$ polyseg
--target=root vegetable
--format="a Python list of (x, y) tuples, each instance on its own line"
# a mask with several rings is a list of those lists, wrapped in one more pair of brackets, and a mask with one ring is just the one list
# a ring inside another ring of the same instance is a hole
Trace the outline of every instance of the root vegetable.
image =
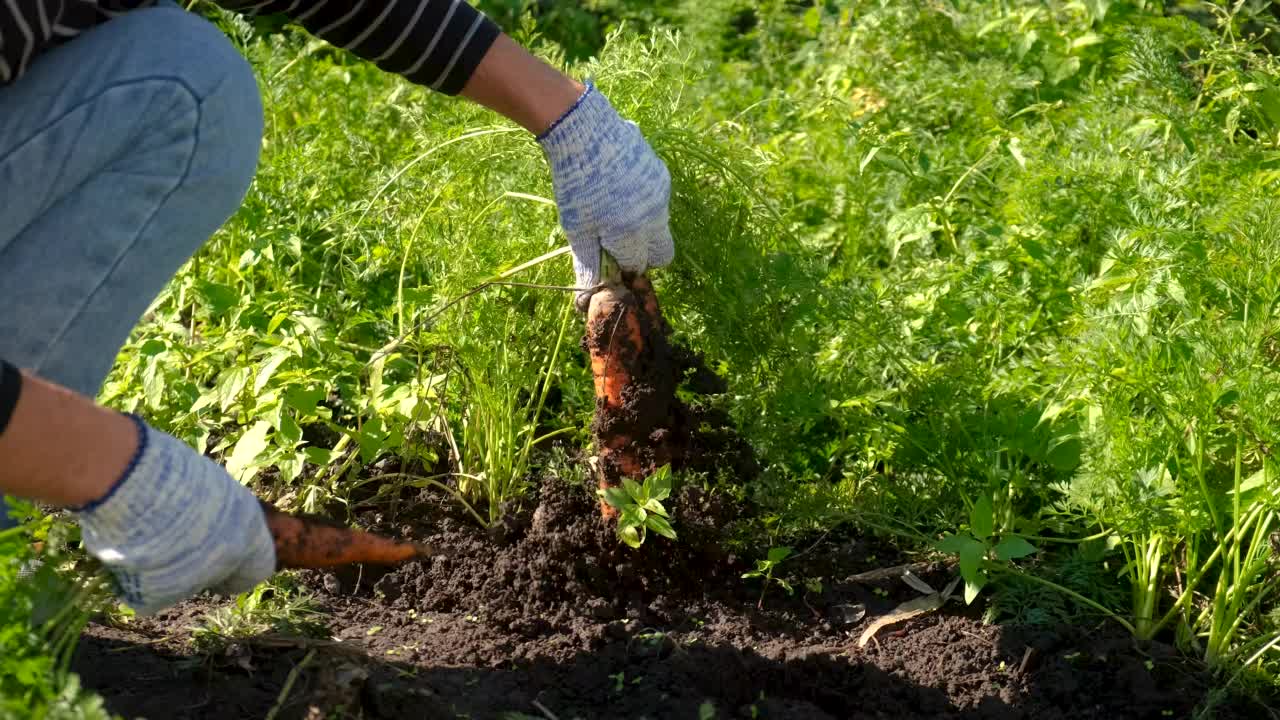
[[(663, 428), (669, 427), (671, 407), (675, 400), (675, 371), (666, 337), (666, 329), (651, 282), (645, 276), (633, 276), (593, 294), (587, 315), (586, 345), (590, 358), (597, 402), (595, 428), (598, 451), (598, 484), (603, 489), (619, 485), (624, 477), (640, 481), (671, 459)], [(606, 520), (616, 517), (616, 510), (602, 500), (601, 511)]]
[(323, 519), (290, 515), (277, 510), (264, 502), (262, 504), (270, 531), (275, 541), (278, 569), (312, 569), (359, 563), (383, 565), (391, 565), (436, 554), (435, 548), (417, 543), (396, 540), (371, 533), (341, 526)]
[[(588, 344), (597, 404), (597, 413), (620, 413), (624, 405), (624, 392), (632, 380), (630, 358), (636, 357), (645, 345), (637, 307), (629, 290), (621, 287), (608, 287), (593, 295), (589, 308), (587, 322)], [(598, 482), (600, 489), (606, 489), (614, 484), (608, 478), (609, 472), (605, 470), (611, 460), (620, 465), (625, 473), (630, 474), (638, 469), (636, 459), (624, 450), (631, 444), (631, 438), (624, 434), (616, 434), (603, 441), (599, 450), (600, 458), (604, 462)], [(601, 499), (601, 513), (607, 520), (616, 517), (616, 510)]]
[(630, 384), (633, 361), (643, 351), (645, 343), (639, 315), (641, 311), (632, 294), (624, 288), (606, 288), (593, 296), (588, 314), (588, 333), (597, 337), (600, 341), (591, 344), (591, 360), (596, 396), (603, 399), (606, 408), (620, 410), (624, 405), (623, 392)]

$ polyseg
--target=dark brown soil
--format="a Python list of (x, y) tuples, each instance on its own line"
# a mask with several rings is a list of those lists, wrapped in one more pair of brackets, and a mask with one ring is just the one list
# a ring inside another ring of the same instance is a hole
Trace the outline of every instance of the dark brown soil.
[[(110, 709), (127, 717), (172, 718), (285, 718), (658, 719), (1012, 718), (1063, 719), (1189, 718), (1211, 684), (1206, 674), (1161, 644), (1138, 646), (1112, 627), (1018, 628), (985, 625), (960, 603), (882, 631), (863, 649), (857, 637), (875, 618), (916, 593), (899, 580), (853, 581), (853, 575), (902, 560), (892, 548), (852, 538), (824, 537), (787, 564), (795, 595), (771, 587), (758, 610), (760, 584), (740, 577), (750, 565), (719, 542), (738, 519), (739, 508), (720, 496), (685, 487), (671, 503), (679, 543), (653, 538), (638, 552), (621, 546), (602, 522), (589, 489), (548, 479), (529, 512), (519, 513), (498, 533), (486, 534), (428, 497), (413, 516), (362, 518), (376, 529), (453, 548), (454, 556), (407, 564), (397, 569), (303, 574), (319, 604), (327, 630), (320, 638), (276, 633), (247, 638), (213, 651), (194, 652), (190, 631), (219, 602), (205, 598), (122, 626), (90, 625), (74, 664), (86, 685), (105, 695)], [(951, 576), (948, 567), (929, 565), (916, 568), (921, 578), (940, 589)], [(1211, 715), (1218, 718), (1263, 717), (1260, 710), (1240, 701)]]

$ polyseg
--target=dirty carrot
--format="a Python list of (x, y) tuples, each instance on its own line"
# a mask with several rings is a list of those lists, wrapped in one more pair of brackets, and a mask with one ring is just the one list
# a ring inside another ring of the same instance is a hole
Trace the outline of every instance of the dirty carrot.
[(664, 324), (652, 283), (648, 277), (641, 275), (634, 278), (629, 285), (638, 298), (643, 309), (655, 331), (665, 330)]
[(416, 543), (391, 539), (371, 533), (341, 526), (322, 519), (288, 515), (263, 502), (268, 528), (274, 537), (278, 569), (301, 569), (322, 568), (357, 563), (390, 565), (435, 554), (433, 548)]
[(635, 358), (642, 352), (645, 343), (637, 308), (627, 289), (608, 287), (592, 296), (587, 321), (591, 362), (596, 396), (603, 399), (609, 408), (621, 408), (623, 404), (622, 392), (631, 382), (629, 358)]
[[(651, 282), (642, 275), (624, 279), (623, 283), (611, 285), (594, 294), (587, 313), (586, 344), (590, 359), (597, 402), (596, 437), (600, 462), (598, 485), (603, 489), (616, 486), (625, 478), (641, 480), (656, 468), (655, 461), (668, 456), (662, 441), (653, 439), (653, 434), (667, 419), (670, 404), (674, 399), (674, 388), (658, 381), (655, 372), (671, 362), (663, 349), (665, 327)], [(607, 520), (617, 516), (613, 507), (601, 501), (601, 513)]]
[[(596, 397), (598, 401), (597, 413), (619, 412), (624, 404), (623, 393), (632, 382), (631, 365), (626, 359), (636, 357), (645, 344), (634, 299), (625, 287), (608, 287), (593, 295), (588, 311), (587, 322), (588, 347)], [(601, 442), (600, 455), (606, 466), (599, 480), (600, 489), (606, 489), (614, 484), (607, 479), (611, 472), (609, 461), (631, 444), (631, 437), (619, 434), (612, 434)], [(601, 513), (608, 520), (616, 516), (616, 510), (601, 499)], [(635, 466), (623, 453), (615, 459), (621, 464)]]

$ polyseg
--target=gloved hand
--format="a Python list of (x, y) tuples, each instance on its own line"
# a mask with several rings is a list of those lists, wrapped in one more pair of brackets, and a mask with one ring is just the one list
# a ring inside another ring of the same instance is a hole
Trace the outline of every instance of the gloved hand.
[(266, 524), (264, 513), (256, 497), (221, 467), (176, 438), (153, 429), (134, 416), (139, 431), (140, 449), (122, 479), (104, 498), (77, 511), (85, 550), (102, 562), (114, 576), (121, 599), (140, 615), (152, 614), (207, 589), (227, 595), (250, 590), (275, 572), (276, 559), (273, 539)]
[[(651, 268), (667, 266), (675, 257), (669, 222), (671, 179), (667, 168), (633, 122), (622, 119), (604, 95), (590, 83), (585, 93), (566, 115), (538, 138), (549, 160), (560, 220), (571, 245), (578, 288), (594, 288), (601, 283), (601, 249), (607, 250), (623, 272), (642, 273)], [(591, 292), (579, 294), (578, 307), (583, 311)]]

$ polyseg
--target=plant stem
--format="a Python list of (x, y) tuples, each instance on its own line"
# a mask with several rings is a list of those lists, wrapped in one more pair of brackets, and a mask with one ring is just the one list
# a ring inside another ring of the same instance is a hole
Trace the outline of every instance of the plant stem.
[(290, 671), (274, 705), (266, 716), (266, 720), (275, 720), (292, 690), (301, 672), (314, 658), (317, 651), (312, 648), (303, 659)]
[(1213, 500), (1213, 496), (1208, 487), (1205, 477), (1203, 439), (1198, 439), (1196, 445), (1196, 459), (1195, 470), (1198, 483), (1208, 511), (1213, 521), (1214, 526), (1220, 537), (1224, 531), (1223, 525)]
[(1254, 519), (1260, 517), (1255, 515), (1241, 519), (1241, 500), (1243, 436), (1237, 424), (1234, 463), (1234, 496), (1232, 504), (1232, 515), (1235, 533), (1225, 541), (1226, 549), (1222, 571), (1217, 580), (1212, 606), (1213, 610), (1209, 620), (1209, 635), (1206, 643), (1205, 660), (1209, 665), (1216, 665), (1229, 645), (1232, 634), (1230, 629), (1235, 618), (1240, 595), (1246, 590), (1239, 586), (1246, 581), (1241, 572), (1240, 550), (1244, 535)]
[[(439, 481), (437, 478), (442, 476), (421, 476), (405, 473), (392, 473), (368, 477), (364, 482), (369, 483), (381, 481), (407, 480), (416, 485), (437, 488), (447, 493), (460, 503), (468, 513), (480, 523), (482, 527), (488, 527), (488, 524), (483, 518), (463, 496), (457, 489)], [(458, 475), (456, 473), (448, 473), (443, 476)]]
[(1114, 534), (1112, 531), (1103, 531), (1086, 537), (1080, 538), (1060, 538), (1039, 536), (1022, 534), (1016, 534), (1022, 538), (1031, 541), (1066, 544), (1082, 544), (1103, 539)]
[[(1237, 528), (1232, 528), (1224, 541), (1219, 541), (1210, 555), (1200, 567), (1194, 577), (1189, 576), (1187, 586), (1182, 592), (1175, 604), (1161, 619), (1152, 630), (1156, 633), (1173, 618), (1191, 599), (1196, 588), (1212, 566), (1224, 553), (1224, 549), (1228, 541), (1235, 537), (1237, 533)], [(1261, 513), (1262, 507), (1255, 507), (1250, 514)]]
[(1160, 582), (1163, 572), (1162, 564), (1164, 539), (1158, 535), (1152, 535), (1147, 541), (1144, 549), (1139, 553), (1135, 553), (1134, 562), (1135, 583), (1134, 588), (1134, 611), (1136, 634), (1139, 639), (1150, 640), (1155, 634), (1154, 617)]

